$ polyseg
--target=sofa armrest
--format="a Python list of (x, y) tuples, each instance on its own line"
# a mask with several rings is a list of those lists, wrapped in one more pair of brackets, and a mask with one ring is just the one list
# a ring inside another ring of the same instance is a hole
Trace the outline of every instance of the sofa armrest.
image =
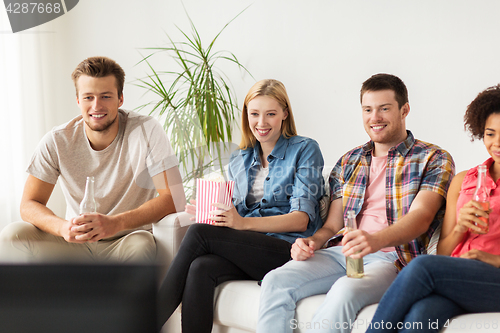
[(156, 223), (152, 224), (153, 235), (155, 239), (157, 250), (156, 260), (162, 274), (166, 272), (172, 261), (178, 251), (181, 242), (190, 224), (194, 223), (190, 219), (191, 215), (184, 212), (167, 215)]

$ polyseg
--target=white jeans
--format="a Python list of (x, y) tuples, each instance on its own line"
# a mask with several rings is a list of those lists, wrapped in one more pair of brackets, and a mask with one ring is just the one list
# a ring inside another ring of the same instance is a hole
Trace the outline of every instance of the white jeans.
[(346, 277), (346, 264), (341, 245), (325, 249), (316, 251), (314, 257), (304, 261), (291, 261), (283, 266), (268, 273), (265, 277), (262, 284), (257, 333), (281, 333), (293, 331), (296, 303), (300, 300), (309, 296), (327, 293), (324, 303), (317, 310), (311, 323), (294, 323), (304, 327), (312, 327), (308, 332), (350, 332), (358, 312), (364, 307), (378, 302), (397, 275), (398, 270), (393, 264), (397, 257), (396, 252), (385, 253), (380, 251), (363, 257), (365, 276), (360, 279)]

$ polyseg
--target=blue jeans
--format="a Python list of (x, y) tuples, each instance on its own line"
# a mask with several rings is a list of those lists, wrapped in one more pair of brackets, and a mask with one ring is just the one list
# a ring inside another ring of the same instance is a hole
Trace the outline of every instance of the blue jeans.
[[(378, 302), (391, 283), (397, 277), (397, 269), (393, 264), (397, 257), (395, 252), (378, 252), (364, 257), (364, 265), (365, 275), (362, 279), (346, 278), (345, 257), (341, 251), (342, 246), (337, 246), (315, 252), (315, 256), (305, 261), (291, 261), (283, 266), (268, 273), (265, 277), (262, 284), (257, 333), (271, 333), (292, 332), (295, 325), (314, 327), (310, 332), (349, 332), (357, 314), (364, 306)], [(296, 303), (307, 296), (327, 294), (324, 302), (316, 312), (311, 323), (296, 323), (294, 319)]]
[(448, 319), (464, 313), (491, 312), (500, 312), (500, 269), (480, 261), (443, 256), (425, 255), (412, 260), (408, 266), (404, 268), (383, 297), (372, 320), (368, 333), (379, 332), (437, 332), (446, 324)]

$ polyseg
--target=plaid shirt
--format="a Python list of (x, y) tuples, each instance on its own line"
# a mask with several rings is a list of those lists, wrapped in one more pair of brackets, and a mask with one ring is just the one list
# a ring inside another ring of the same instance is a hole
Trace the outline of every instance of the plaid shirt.
[[(412, 203), (419, 191), (424, 190), (435, 192), (446, 198), (448, 188), (455, 171), (454, 161), (448, 152), (435, 145), (414, 139), (412, 132), (408, 131), (407, 139), (389, 150), (387, 159), (386, 178), (386, 212), (388, 225), (392, 225), (407, 214)], [(364, 145), (356, 148), (343, 155), (332, 171), (329, 179), (331, 201), (342, 198), (345, 219), (349, 210), (354, 210), (357, 215), (361, 210), (365, 196), (365, 192), (368, 181), (373, 145), (371, 141)], [(445, 206), (444, 204), (436, 215), (427, 232), (410, 242), (395, 247), (399, 258), (394, 264), (400, 269), (408, 264), (411, 259), (427, 252), (427, 246), (434, 231), (443, 221)]]

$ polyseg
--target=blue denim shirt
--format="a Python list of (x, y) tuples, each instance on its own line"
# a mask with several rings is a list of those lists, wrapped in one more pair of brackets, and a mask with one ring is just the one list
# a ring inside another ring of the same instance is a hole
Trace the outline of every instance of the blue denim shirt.
[(293, 211), (303, 211), (309, 215), (309, 223), (306, 231), (302, 232), (272, 233), (267, 234), (293, 243), (296, 238), (312, 236), (323, 224), (319, 214), (319, 199), (324, 195), (324, 181), (322, 175), (324, 161), (318, 143), (310, 138), (295, 136), (288, 139), (281, 136), (267, 159), (269, 163), (269, 173), (264, 182), (264, 194), (262, 200), (248, 207), (246, 198), (255, 181), (255, 175), (261, 164), (260, 159), (260, 142), (256, 143), (255, 147), (234, 152), (229, 163), (228, 175), (230, 179), (235, 181), (235, 186), (233, 194), (233, 203), (240, 215), (244, 217), (261, 217), (287, 214)]

